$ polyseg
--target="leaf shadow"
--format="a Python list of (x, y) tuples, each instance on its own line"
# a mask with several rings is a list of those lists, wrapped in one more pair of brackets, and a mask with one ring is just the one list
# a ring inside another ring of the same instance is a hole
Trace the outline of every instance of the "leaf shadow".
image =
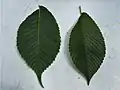
[[(70, 57), (69, 46), (69, 41), (72, 30), (76, 23), (69, 29), (69, 30), (66, 35), (65, 37), (64, 48), (64, 53), (67, 59), (68, 64), (71, 66), (72, 66), (73, 70), (74, 69), (77, 73), (78, 71), (72, 60), (71, 55)], [(76, 20), (76, 22), (77, 22), (77, 21)]]
[[(76, 21), (71, 28), (70, 28), (65, 37), (64, 48), (64, 53), (66, 57), (67, 61), (70, 66), (72, 66), (73, 69), (79, 74), (87, 80), (87, 79), (76, 67), (73, 61), (72, 60), (71, 55), (70, 57), (69, 46), (69, 41), (72, 30), (78, 21), (78, 18)], [(79, 76), (78, 79), (80, 79)]]

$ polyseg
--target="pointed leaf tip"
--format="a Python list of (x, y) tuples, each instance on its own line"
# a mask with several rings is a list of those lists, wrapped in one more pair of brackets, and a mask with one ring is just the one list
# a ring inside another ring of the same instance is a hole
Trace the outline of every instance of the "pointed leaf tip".
[(40, 84), (43, 89), (44, 87), (44, 86), (42, 82), (42, 77), (41, 79), (42, 74), (41, 76), (37, 76), (39, 81), (39, 85)]

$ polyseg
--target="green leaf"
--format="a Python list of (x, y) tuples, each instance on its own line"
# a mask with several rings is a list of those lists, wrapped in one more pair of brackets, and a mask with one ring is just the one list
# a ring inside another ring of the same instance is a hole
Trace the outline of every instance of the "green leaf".
[(105, 56), (105, 49), (106, 51), (104, 39), (101, 32), (100, 31), (99, 27), (97, 25), (93, 20), (87, 13), (83, 12), (79, 18), (77, 22), (73, 28), (71, 32), (69, 43), (69, 49), (70, 55), (72, 59), (73, 63), (75, 66), (78, 72), (82, 74), (85, 78), (87, 81), (88, 86), (89, 84), (89, 83), (93, 75), (96, 73), (103, 61)]
[(53, 16), (47, 9), (48, 8), (42, 7), (44, 6), (39, 6), (39, 8), (26, 18), (21, 24), (18, 31), (17, 40), (17, 47), (20, 54), (27, 64), (36, 74), (38, 78), (40, 84), (44, 89), (44, 87), (41, 81), (41, 76), (44, 71), (47, 67), (48, 68), (55, 59), (56, 56), (59, 51), (60, 45), (60, 39), (59, 28), (54, 17)]

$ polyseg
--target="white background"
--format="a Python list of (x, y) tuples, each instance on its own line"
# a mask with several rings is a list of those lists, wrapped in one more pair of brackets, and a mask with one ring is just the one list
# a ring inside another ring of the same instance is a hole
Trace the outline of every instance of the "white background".
[[(0, 0), (0, 11), (1, 9), (0, 17), (1, 15), (0, 22), (0, 75), (0, 86), (1, 84), (0, 90), (116, 90), (120, 90), (120, 0)], [(62, 40), (61, 45), (60, 53), (57, 56), (54, 63), (43, 73), (42, 77), (42, 81), (45, 88), (43, 89), (41, 87), (39, 84), (35, 74), (31, 69), (27, 67), (27, 66), (22, 59), (19, 54), (16, 47), (16, 41), (17, 31), (20, 24), (23, 20), (35, 10), (38, 9), (38, 5), (43, 5), (47, 7), (49, 9), (56, 19), (60, 28), (60, 32)], [(66, 45), (66, 41), (67, 33), (79, 17), (79, 6), (83, 7), (82, 8), (82, 11), (87, 12), (95, 21), (100, 28), (104, 36), (106, 44), (107, 50), (106, 56), (104, 61), (101, 67), (91, 80), (90, 85), (91, 86), (87, 86), (87, 84), (84, 78), (73, 69), (70, 65), (68, 61), (69, 60), (66, 51), (67, 47)]]

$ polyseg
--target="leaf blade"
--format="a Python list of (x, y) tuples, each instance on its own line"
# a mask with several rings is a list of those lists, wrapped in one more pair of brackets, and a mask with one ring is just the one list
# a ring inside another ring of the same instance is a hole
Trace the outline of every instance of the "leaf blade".
[(69, 43), (69, 49), (70, 55), (73, 61), (73, 62), (78, 70), (80, 74), (81, 72), (86, 79), (87, 81), (88, 86), (90, 81), (90, 80), (95, 73), (96, 73), (103, 61), (105, 56), (105, 49), (106, 51), (104, 39), (101, 32), (100, 31), (99, 27), (97, 25), (93, 20), (87, 13), (83, 12), (79, 18), (78, 21), (74, 27), (71, 33)]
[(38, 78), (40, 84), (43, 88), (43, 85), (41, 81), (41, 76), (45, 69), (49, 67), (54, 60), (56, 56), (59, 51), (60, 45), (60, 35), (59, 28), (55, 19), (53, 15), (47, 10), (48, 9), (42, 6), (39, 6), (39, 8), (26, 18), (21, 24), (18, 31), (17, 40), (17, 47), (20, 54), (30, 68), (32, 68), (36, 74)]

